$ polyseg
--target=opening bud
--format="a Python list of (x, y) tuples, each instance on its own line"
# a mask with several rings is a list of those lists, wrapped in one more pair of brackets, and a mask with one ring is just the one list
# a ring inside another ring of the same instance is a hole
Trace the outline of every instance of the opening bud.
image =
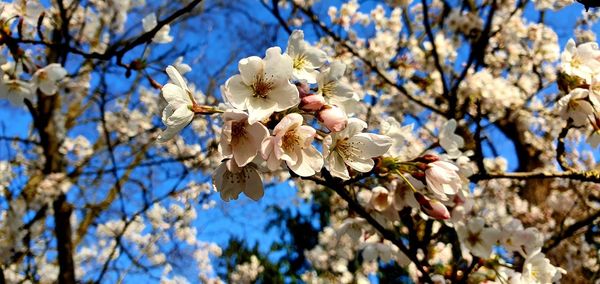
[(446, 206), (437, 200), (428, 198), (418, 192), (414, 194), (417, 201), (420, 205), (421, 210), (426, 214), (431, 217), (437, 219), (446, 220), (450, 218), (450, 214)]
[(317, 114), (317, 117), (320, 122), (331, 131), (338, 132), (342, 130), (346, 127), (347, 121), (347, 117), (345, 112), (340, 108), (336, 106), (328, 105), (324, 105)]
[(300, 109), (311, 112), (315, 111), (319, 111), (325, 104), (325, 100), (323, 96), (321, 95), (311, 94), (306, 96), (302, 97), (300, 104)]

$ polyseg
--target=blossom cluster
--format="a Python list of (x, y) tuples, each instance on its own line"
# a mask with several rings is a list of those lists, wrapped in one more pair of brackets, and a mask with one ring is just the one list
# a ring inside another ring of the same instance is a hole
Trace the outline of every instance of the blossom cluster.
[(411, 161), (403, 162), (386, 154), (394, 142), (391, 137), (367, 131), (367, 123), (353, 115), (358, 98), (351, 86), (344, 81), (346, 65), (338, 61), (329, 59), (326, 52), (306, 42), (302, 30), (291, 33), (285, 53), (278, 47), (269, 48), (264, 58), (253, 56), (239, 60), (239, 74), (228, 79), (221, 89), (225, 103), (222, 110), (196, 103), (186, 81), (174, 67), (169, 66), (166, 70), (171, 81), (162, 87), (162, 94), (167, 103), (162, 118), (167, 128), (159, 137), (159, 141), (167, 141), (193, 120), (196, 114), (220, 112), (223, 125), (220, 135), (219, 148), (223, 161), (213, 174), (213, 184), (223, 200), (237, 199), (242, 192), (255, 201), (264, 195), (261, 172), (275, 172), (287, 169), (300, 178), (320, 175), (323, 168), (333, 177), (346, 181), (357, 175), (373, 172), (383, 175), (395, 176), (412, 189), (410, 194), (419, 202), (416, 206), (432, 217), (447, 220), (450, 216), (448, 210), (440, 201), (448, 201), (460, 192), (464, 182), (458, 173), (459, 169), (452, 162), (439, 160), (436, 155), (427, 155)]

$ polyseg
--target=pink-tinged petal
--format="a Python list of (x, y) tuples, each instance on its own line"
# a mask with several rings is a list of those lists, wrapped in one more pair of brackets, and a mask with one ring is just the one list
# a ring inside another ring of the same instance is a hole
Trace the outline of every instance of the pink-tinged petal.
[(325, 106), (325, 100), (323, 96), (314, 94), (310, 94), (312, 95), (307, 95), (301, 98), (300, 104), (300, 108), (305, 111), (311, 112), (319, 110)]
[(303, 119), (302, 115), (301, 115), (297, 113), (293, 113), (286, 115), (275, 127), (273, 133), (273, 135), (278, 136), (282, 136), (289, 131), (298, 127), (302, 125)]
[(270, 136), (272, 137), (267, 137), (262, 141), (260, 151), (262, 156), (265, 160), (269, 158), (269, 156), (273, 155), (274, 143), (274, 137)]
[(235, 75), (227, 80), (223, 89), (222, 87), (222, 94), (229, 103), (233, 106), (238, 109), (243, 110), (247, 109), (247, 103), (249, 99), (253, 97), (253, 91), (251, 87), (243, 82), (241, 75)]
[(342, 131), (346, 127), (348, 119), (346, 113), (340, 108), (336, 106), (331, 106), (327, 105), (322, 107), (317, 114), (317, 117), (320, 122), (332, 132), (338, 132)]
[(263, 141), (269, 136), (269, 131), (262, 123), (258, 122), (257, 123), (250, 125), (247, 126), (247, 132), (250, 138), (251, 142), (250, 142), (256, 149), (260, 149)]
[(247, 135), (246, 137), (236, 137), (236, 144), (232, 145), (233, 155), (236, 163), (239, 167), (243, 167), (252, 161), (256, 156), (259, 149), (255, 147)]
[(258, 76), (262, 76), (264, 71), (264, 64), (262, 59), (256, 56), (250, 56), (252, 57), (245, 58), (240, 60), (238, 66), (240, 73), (242, 79), (245, 84), (249, 86), (253, 84)]
[(268, 117), (274, 113), (277, 106), (275, 102), (267, 99), (259, 98), (250, 98), (247, 104), (249, 114), (248, 123), (253, 124), (268, 118)]

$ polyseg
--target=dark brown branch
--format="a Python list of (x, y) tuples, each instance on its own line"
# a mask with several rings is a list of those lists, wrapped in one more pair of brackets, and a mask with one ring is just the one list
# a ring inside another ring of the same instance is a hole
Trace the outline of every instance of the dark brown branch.
[(592, 225), (595, 220), (600, 218), (600, 210), (599, 210), (585, 218), (571, 225), (564, 230), (563, 230), (546, 241), (543, 247), (542, 252), (546, 252), (552, 249), (560, 244), (564, 240), (574, 235), (581, 229), (590, 225)]
[(363, 218), (380, 233), (382, 237), (390, 241), (395, 245), (415, 264), (417, 268), (422, 274), (422, 279), (426, 284), (431, 282), (429, 275), (418, 259), (394, 232), (387, 229), (376, 220), (359, 204), (353, 199), (344, 187), (329, 174), (326, 170), (322, 170), (321, 174), (326, 179), (312, 178), (306, 178), (333, 190), (348, 203), (351, 210), (355, 212)]
[(523, 172), (501, 173), (495, 173), (477, 174), (470, 177), (471, 182), (476, 182), (484, 180), (499, 179), (516, 179), (520, 180), (552, 178), (561, 178), (574, 180), (586, 182), (591, 182), (600, 183), (600, 172), (593, 170), (589, 171), (579, 171), (551, 172)]

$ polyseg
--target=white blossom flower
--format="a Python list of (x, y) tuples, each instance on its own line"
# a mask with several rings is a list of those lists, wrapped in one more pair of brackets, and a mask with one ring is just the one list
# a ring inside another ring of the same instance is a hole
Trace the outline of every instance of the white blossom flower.
[(58, 90), (58, 85), (59, 81), (63, 79), (67, 75), (67, 71), (58, 63), (52, 63), (45, 67), (37, 70), (34, 74), (32, 79), (33, 85), (43, 93), (47, 95), (54, 95)]
[(370, 133), (361, 133), (363, 129), (367, 128), (367, 123), (357, 118), (350, 118), (345, 129), (339, 132), (335, 132), (325, 137), (323, 143), (324, 154), (326, 161), (325, 165), (332, 175), (346, 180), (350, 178), (349, 172), (345, 165), (347, 165), (359, 172), (369, 172), (374, 166), (374, 162), (372, 158), (385, 154), (390, 147), (392, 143), (391, 139), (387, 136)]
[(275, 127), (272, 136), (265, 139), (262, 145), (262, 153), (263, 157), (267, 162), (268, 169), (275, 170), (279, 165), (279, 161), (283, 160), (293, 172), (301, 176), (309, 176), (313, 175), (323, 167), (323, 159), (322, 155), (312, 144), (316, 130), (310, 126), (302, 125), (303, 119), (301, 115), (296, 113), (292, 113), (285, 116)]
[(286, 53), (293, 59), (293, 76), (295, 80), (305, 80), (307, 83), (312, 84), (316, 83), (316, 77), (318, 74), (317, 68), (321, 67), (327, 59), (327, 56), (325, 52), (317, 48), (313, 47), (304, 40), (304, 33), (300, 30), (294, 30), (289, 38)]
[(569, 39), (561, 56), (561, 65), (562, 71), (569, 75), (580, 77), (590, 84), (592, 76), (600, 71), (600, 50), (597, 43), (591, 42), (584, 43), (577, 46), (573, 39)]
[(362, 254), (363, 260), (367, 262), (374, 261), (380, 258), (382, 262), (387, 263), (392, 260), (393, 254), (392, 248), (388, 245), (384, 243), (367, 243), (364, 247)]
[(377, 186), (372, 189), (372, 193), (370, 201), (370, 205), (376, 210), (380, 212), (384, 211), (385, 210), (392, 204), (393, 198), (392, 196), (387, 189), (381, 186)]
[(20, 80), (7, 80), (0, 83), (0, 98), (5, 98), (9, 100), (13, 105), (18, 106), (22, 106), (25, 99), (33, 100), (34, 95), (31, 84)]
[(539, 231), (534, 227), (524, 228), (520, 220), (516, 219), (512, 219), (507, 224), (503, 225), (500, 238), (500, 242), (507, 250), (518, 252), (525, 256), (533, 252), (542, 247), (543, 243), (543, 237)]
[(187, 64), (183, 62), (183, 56), (179, 56), (172, 65), (176, 68), (178, 72), (182, 75), (191, 71), (192, 71), (192, 68)]
[(168, 104), (164, 109), (162, 115), (162, 121), (168, 127), (158, 138), (158, 142), (165, 142), (171, 139), (193, 120), (194, 114), (192, 110), (193, 103), (191, 92), (182, 76), (179, 73), (173, 66), (167, 66), (166, 71), (171, 81), (162, 87), (162, 95)]
[(442, 148), (447, 152), (450, 158), (456, 158), (460, 156), (462, 151), (458, 150), (464, 146), (464, 139), (460, 136), (455, 134), (457, 124), (456, 120), (452, 119), (446, 122), (442, 128), (439, 134), (439, 143)]
[[(153, 37), (152, 41), (156, 43), (168, 43), (173, 41), (173, 37), (169, 35), (170, 30), (170, 26), (167, 24), (162, 27)], [(142, 19), (142, 23), (144, 31), (148, 32), (156, 28), (158, 24), (157, 19), (155, 13), (151, 13)]]
[[(565, 120), (570, 118), (573, 122), (573, 126), (583, 126), (589, 123), (588, 117), (595, 113), (594, 107), (590, 101), (591, 97), (595, 97), (598, 96), (594, 93), (589, 91), (588, 89), (576, 88), (567, 95), (563, 96), (557, 103), (560, 113), (561, 117)], [(597, 101), (597, 97), (593, 99)]]
[(290, 83), (293, 67), (292, 60), (288, 55), (282, 54), (280, 47), (273, 47), (266, 50), (266, 55), (264, 59), (254, 56), (240, 60), (238, 66), (240, 73), (228, 79), (223, 90), (223, 94), (227, 101), (236, 108), (242, 110), (248, 110), (249, 116), (249, 121), (251, 124), (265, 119), (275, 112), (283, 111), (300, 103), (299, 93), (296, 86)]
[(256, 167), (252, 162), (243, 167), (238, 167), (233, 160), (226, 160), (220, 164), (213, 174), (213, 186), (220, 194), (221, 199), (225, 201), (236, 200), (238, 199), (240, 193), (243, 193), (250, 198), (256, 201), (260, 199), (264, 194), (262, 179)]
[(526, 283), (554, 283), (561, 279), (562, 274), (566, 274), (566, 271), (562, 268), (553, 266), (550, 262), (541, 251), (540, 248), (526, 257), (525, 262), (523, 266), (522, 279)]
[(346, 113), (350, 114), (355, 112), (357, 108), (358, 95), (353, 90), (349, 84), (342, 81), (346, 68), (346, 66), (343, 62), (335, 61), (325, 68), (322, 68), (321, 73), (317, 76), (318, 90), (317, 94), (324, 96), (327, 103), (331, 105), (336, 105), (344, 109)]
[(448, 200), (448, 195), (455, 195), (462, 187), (462, 182), (458, 173), (460, 169), (448, 161), (436, 161), (427, 164), (427, 168), (425, 171), (425, 176), (426, 182), (429, 188), (434, 194), (438, 198), (441, 200)]
[(262, 141), (269, 135), (268, 129), (264, 125), (259, 122), (252, 124), (248, 124), (248, 115), (244, 112), (233, 110), (228, 110), (222, 115), (223, 125), (220, 142), (221, 149), (223, 156), (228, 158), (232, 157), (239, 167), (243, 167), (255, 158), (261, 146)]
[(499, 230), (492, 228), (484, 228), (484, 219), (479, 217), (468, 219), (466, 225), (461, 222), (456, 224), (456, 231), (462, 245), (466, 248), (474, 255), (483, 258), (488, 258), (492, 252), (492, 248), (498, 240), (499, 234)]

